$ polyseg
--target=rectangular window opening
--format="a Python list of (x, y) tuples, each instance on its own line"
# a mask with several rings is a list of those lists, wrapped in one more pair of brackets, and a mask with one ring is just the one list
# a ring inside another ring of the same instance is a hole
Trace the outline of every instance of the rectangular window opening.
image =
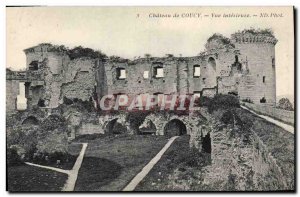
[(123, 68), (117, 68), (116, 72), (117, 70), (117, 79), (122, 79), (120, 80), (125, 79), (126, 79), (126, 70)]
[(154, 70), (154, 77), (157, 78), (163, 78), (164, 76), (164, 71), (162, 67), (155, 67)]
[(200, 66), (199, 65), (195, 65), (194, 68), (194, 75), (193, 73), (194, 78), (199, 78), (201, 74)]

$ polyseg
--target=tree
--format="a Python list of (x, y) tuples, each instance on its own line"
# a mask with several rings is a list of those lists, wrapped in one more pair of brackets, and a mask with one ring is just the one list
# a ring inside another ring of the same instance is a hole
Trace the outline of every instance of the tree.
[(286, 110), (293, 111), (294, 109), (292, 104), (289, 100), (288, 98), (282, 98), (279, 100), (278, 107), (279, 108)]
[(148, 59), (151, 57), (151, 54), (144, 54), (144, 56), (147, 60)]

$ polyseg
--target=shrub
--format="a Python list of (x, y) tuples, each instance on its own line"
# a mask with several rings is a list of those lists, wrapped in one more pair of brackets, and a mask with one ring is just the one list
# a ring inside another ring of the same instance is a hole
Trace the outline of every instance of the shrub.
[(286, 110), (293, 111), (294, 109), (292, 104), (289, 100), (288, 98), (282, 98), (279, 100), (278, 107), (279, 108)]
[(107, 57), (105, 54), (100, 51), (96, 51), (90, 48), (84, 48), (81, 46), (79, 46), (72, 49), (67, 52), (71, 60), (83, 57), (96, 58), (98, 58), (103, 59)]
[(236, 124), (240, 126), (243, 130), (250, 130), (253, 125), (254, 119), (251, 114), (245, 113), (241, 111), (237, 111), (236, 120)]
[(245, 98), (247, 99), (242, 99), (243, 102), (252, 103), (254, 102), (249, 98)]
[(207, 96), (202, 96), (201, 98), (200, 96), (199, 103), (200, 107), (206, 106), (207, 108), (209, 106), (211, 101), (212, 101), (212, 98), (206, 97)]
[(54, 130), (58, 128), (64, 127), (66, 123), (65, 124), (65, 120), (62, 116), (56, 115), (51, 115), (45, 119), (42, 123), (41, 125), (41, 129), (45, 131), (50, 131)]
[(48, 154), (56, 152), (61, 152), (66, 153), (68, 148), (68, 140), (67, 131), (63, 129), (60, 130), (56, 129), (53, 131), (49, 131), (45, 134), (43, 136), (39, 136), (37, 146), (36, 145), (37, 151), (35, 152), (41, 153)]
[(69, 105), (73, 104), (73, 101), (70, 99), (64, 96), (63, 99), (63, 103), (67, 105)]
[(231, 110), (229, 110), (224, 113), (223, 114), (221, 118), (221, 121), (225, 124), (233, 124), (234, 120), (234, 115)]
[(262, 35), (267, 36), (274, 37), (274, 35), (273, 30), (269, 28), (263, 29), (257, 29), (252, 28), (248, 29), (244, 29), (242, 32), (243, 33), (249, 33), (253, 35)]
[(228, 95), (216, 94), (213, 99), (209, 102), (208, 106), (208, 110), (211, 114), (214, 110), (221, 109), (230, 109), (238, 107), (240, 107), (240, 105), (239, 101), (237, 97), (233, 95)]
[(239, 135), (243, 137), (243, 141), (246, 143), (250, 142), (251, 129), (254, 123), (254, 117), (252, 115), (241, 110), (235, 110), (236, 112), (235, 114), (236, 124), (239, 128), (235, 130), (239, 133)]
[(10, 147), (12, 148), (8, 148), (7, 151), (7, 164), (8, 166), (12, 166), (21, 165), (23, 163), (19, 154), (18, 153), (16, 148), (14, 147)]
[(33, 155), (36, 150), (37, 141), (38, 137), (38, 127), (36, 126), (31, 126), (33, 125), (29, 126), (18, 127), (14, 129), (9, 133), (7, 135), (7, 145), (8, 147), (15, 146), (21, 147), (25, 152), (25, 158), (28, 159), (32, 158)]
[(230, 39), (226, 37), (221, 34), (218, 34), (216, 33), (214, 34), (210, 37), (208, 38), (207, 43), (207, 44), (205, 45), (207, 49), (208, 47), (210, 42), (213, 42), (211, 41), (217, 40), (221, 46), (222, 45), (231, 47), (235, 47), (236, 46), (232, 43), (231, 43)]
[(260, 98), (260, 103), (266, 103), (266, 98), (264, 96), (261, 100)]
[(35, 163), (43, 165), (56, 164), (57, 164), (58, 159), (60, 162), (60, 164), (68, 163), (69, 161), (76, 160), (76, 156), (68, 154), (68, 153), (56, 151), (57, 152), (47, 153), (40, 153), (40, 152), (35, 154), (33, 160)]
[(54, 163), (58, 160), (60, 160), (62, 162), (66, 162), (68, 159), (68, 154), (61, 152), (52, 152), (54, 153), (50, 153), (48, 156), (50, 162)]

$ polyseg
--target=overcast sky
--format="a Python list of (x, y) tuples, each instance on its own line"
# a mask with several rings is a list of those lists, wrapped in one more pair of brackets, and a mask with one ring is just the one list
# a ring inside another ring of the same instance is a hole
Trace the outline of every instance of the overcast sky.
[[(7, 8), (7, 66), (15, 70), (25, 68), (25, 56), (23, 49), (45, 42), (72, 47), (80, 45), (103, 51), (108, 56), (115, 55), (131, 59), (148, 53), (154, 56), (162, 56), (169, 54), (188, 56), (194, 56), (204, 50), (204, 46), (208, 37), (217, 32), (229, 37), (231, 33), (250, 27), (259, 28), (272, 28), (277, 39), (279, 40), (276, 46), (276, 64), (277, 86), (277, 95), (293, 95), (294, 91), (294, 66), (293, 13), (292, 7), (267, 7), (246, 7), (242, 8), (234, 7), (216, 7), (212, 8), (200, 7), (114, 7), (38, 7), (34, 8)], [(222, 14), (251, 14), (249, 15), (264, 13), (282, 13), (284, 17), (278, 18), (271, 17), (263, 18), (259, 17), (251, 18), (212, 18), (211, 13)], [(150, 13), (155, 14), (179, 14), (180, 18), (149, 18)], [(186, 15), (189, 13), (194, 13), (209, 14), (211, 17), (193, 18), (181, 18), (182, 14)]]

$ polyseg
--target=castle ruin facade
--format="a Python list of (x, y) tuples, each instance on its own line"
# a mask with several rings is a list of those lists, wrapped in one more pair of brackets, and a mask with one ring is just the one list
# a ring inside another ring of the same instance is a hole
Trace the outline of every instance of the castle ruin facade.
[(177, 94), (196, 95), (211, 97), (217, 94), (236, 94), (240, 100), (246, 100), (256, 103), (264, 103), (275, 106), (276, 98), (275, 47), (277, 40), (270, 32), (248, 30), (244, 30), (231, 35), (230, 39), (219, 34), (215, 34), (209, 38), (205, 46), (205, 51), (194, 57), (175, 57), (169, 54), (165, 57), (152, 57), (148, 54), (143, 58), (131, 60), (115, 57), (78, 57), (70, 55), (69, 50), (62, 46), (56, 46), (49, 44), (42, 44), (24, 50), (26, 57), (26, 71), (12, 71), (7, 69), (6, 89), (7, 95), (6, 104), (8, 113), (17, 111), (17, 97), (19, 93), (19, 83), (25, 83), (25, 96), (27, 100), (27, 109), (34, 107), (55, 108), (64, 102), (64, 98), (73, 100), (77, 99), (94, 102), (95, 106), (104, 95), (118, 95), (122, 94), (131, 95), (141, 95), (145, 94), (158, 95), (172, 95)]

